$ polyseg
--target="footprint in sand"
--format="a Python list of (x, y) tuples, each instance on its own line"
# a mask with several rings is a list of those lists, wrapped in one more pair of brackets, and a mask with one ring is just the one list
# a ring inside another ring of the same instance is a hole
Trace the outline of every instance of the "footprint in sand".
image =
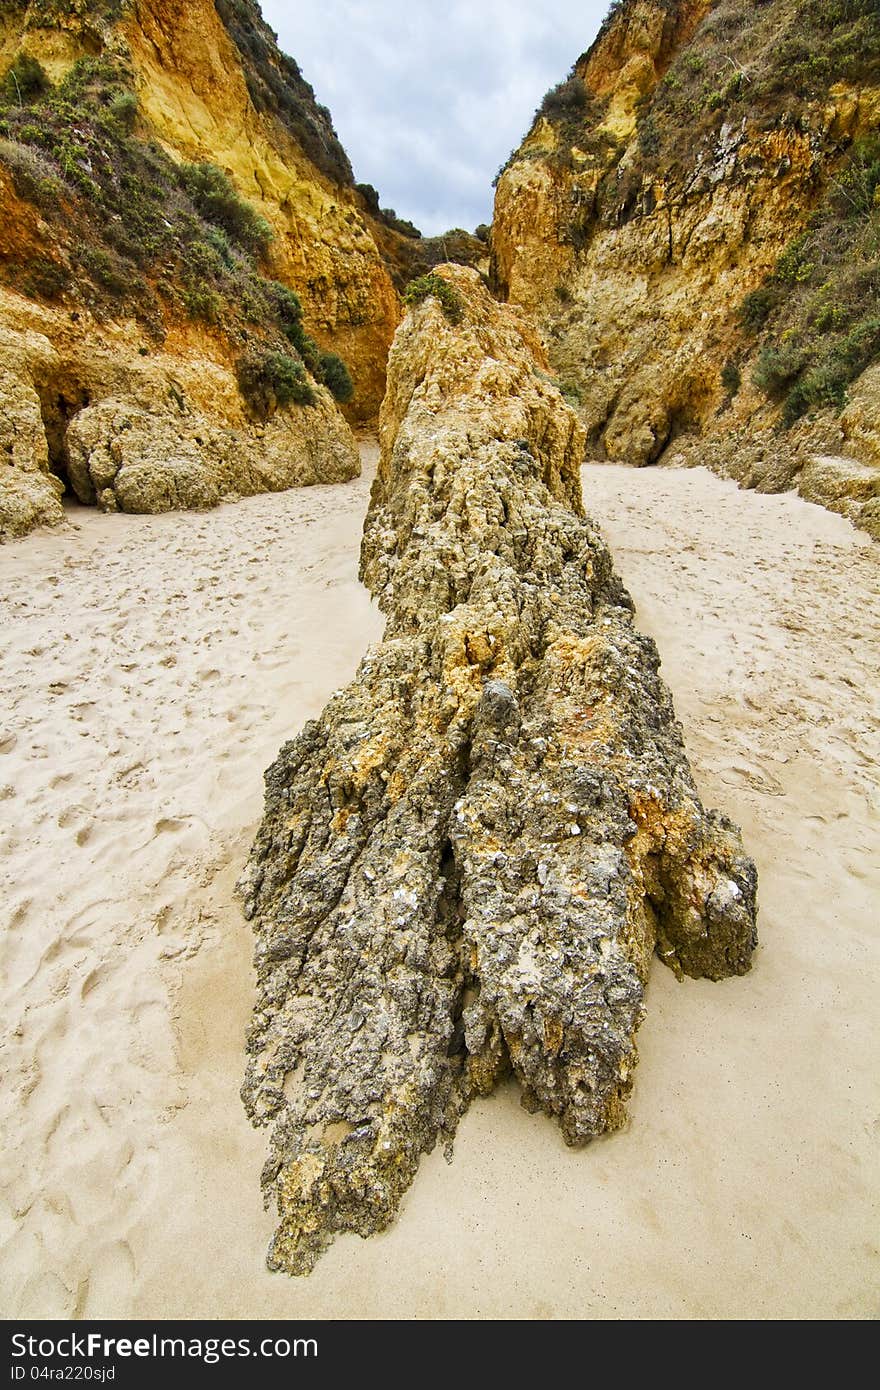
[(70, 1317), (75, 1304), (75, 1296), (62, 1282), (56, 1274), (42, 1270), (27, 1280), (22, 1289), (18, 1305), (18, 1316), (25, 1318), (31, 1317), (43, 1319), (66, 1319)]
[(760, 792), (774, 796), (786, 796), (785, 787), (777, 778), (763, 769), (753, 766), (736, 763), (731, 765), (726, 772), (722, 771), (720, 775), (720, 780), (728, 785), (736, 785), (744, 782), (754, 790)]
[(126, 1318), (131, 1316), (136, 1272), (136, 1264), (129, 1244), (123, 1240), (117, 1240), (100, 1248), (91, 1264), (88, 1277), (78, 1289), (77, 1314), (80, 1318), (107, 1317)]
[(83, 945), (92, 945), (93, 937), (84, 935), (88, 929), (100, 926), (102, 915), (99, 910), (111, 904), (111, 899), (101, 899), (93, 902), (76, 912), (69, 920), (67, 924), (68, 940), (81, 937)]
[(13, 911), (8, 923), (9, 930), (14, 930), (18, 928), (27, 916), (33, 902), (33, 898), (24, 898), (16, 907)]
[(181, 831), (187, 827), (188, 820), (172, 818), (163, 818), (155, 823), (155, 830), (157, 834), (173, 833)]
[(96, 987), (103, 983), (112, 972), (111, 967), (105, 963), (91, 970), (84, 980), (80, 989), (80, 996), (81, 1000), (85, 1000), (92, 992)]

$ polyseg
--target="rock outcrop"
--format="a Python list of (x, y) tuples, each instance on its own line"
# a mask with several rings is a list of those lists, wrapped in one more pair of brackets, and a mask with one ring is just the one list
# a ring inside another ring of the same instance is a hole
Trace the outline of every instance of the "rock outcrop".
[[(835, 411), (869, 389), (857, 378), (880, 352), (876, 305), (880, 282), (877, 258), (876, 144), (880, 107), (880, 14), (872, 0), (853, 0), (809, 12), (784, 0), (749, 7), (735, 0), (623, 0), (614, 7), (593, 48), (576, 62), (568, 81), (547, 95), (530, 131), (499, 177), (492, 234), (494, 280), (499, 294), (536, 315), (554, 371), (582, 417), (593, 455), (643, 465), (682, 454), (688, 463), (708, 463), (745, 484), (772, 490), (794, 486), (811, 455), (841, 452), (875, 469), (880, 438), (871, 424), (842, 432)], [(871, 526), (855, 492), (848, 507), (854, 521)]]
[(325, 387), (313, 386), (313, 403), (276, 410), (266, 421), (254, 420), (243, 402), (232, 366), (222, 359), (209, 335), (182, 333), (159, 349), (147, 341), (134, 324), (115, 326), (88, 320), (88, 332), (57, 311), (0, 291), (0, 398), (0, 447), (6, 454), (0, 481), (0, 538), (20, 537), (38, 525), (62, 522), (64, 489), (81, 502), (104, 510), (153, 513), (179, 508), (206, 508), (237, 497), (314, 483), (343, 481), (359, 475), (359, 455), (351, 432)]
[(359, 420), (375, 418), (383, 395), (385, 360), (400, 313), (398, 298), (356, 193), (349, 163), (333, 132), (328, 113), (320, 107), (292, 61), (281, 54), (256, 4), (206, 0), (136, 0), (121, 26), (136, 71), (138, 99), (164, 144), (186, 159), (209, 160), (223, 167), (244, 197), (267, 219), (276, 234), (269, 251), (272, 274), (294, 287), (302, 301), (307, 324), (321, 345), (339, 353), (349, 365), (356, 388), (351, 413)]
[(350, 165), (334, 134), (328, 111), (318, 103), (293, 60), (281, 54), (257, 4), (247, 0), (129, 0), (85, 6), (66, 0), (51, 4), (16, 1), (0, 21), (0, 74), (21, 52), (38, 60), (56, 85), (79, 60), (101, 54), (128, 64), (142, 117), (151, 135), (178, 160), (209, 161), (226, 171), (239, 193), (265, 217), (275, 234), (268, 252), (271, 274), (297, 289), (311, 333), (348, 362), (356, 388), (351, 412), (356, 420), (375, 417), (384, 389), (384, 361), (399, 315), (398, 299), (355, 190)]
[(63, 517), (61, 502), (65, 484), (50, 470), (47, 436), (42, 417), (40, 397), (34, 383), (41, 373), (54, 365), (54, 354), (48, 341), (38, 334), (24, 335), (12, 334), (0, 328), (0, 496), (0, 536), (18, 537), (25, 534), (36, 526), (57, 524)]
[[(0, 319), (3, 335), (1, 430), (16, 441), (0, 478), (0, 532), (8, 537), (61, 518), (64, 487), (84, 501), (124, 511), (210, 505), (224, 496), (353, 476), (360, 464), (346, 420), (374, 418), (383, 394), (386, 355), (400, 312), (398, 295), (328, 114), (249, 0), (100, 0), (13, 0), (0, 15)], [(267, 365), (259, 410), (239, 391), (239, 363), (255, 355)], [(383, 224), (381, 234), (386, 251), (405, 239)], [(271, 395), (279, 373), (287, 394)]]
[(265, 816), (240, 887), (256, 936), (258, 986), (243, 1099), (253, 1121), (272, 1129), (262, 1185), (280, 1216), (268, 1263), (293, 1273), (307, 1272), (336, 1232), (369, 1234), (389, 1224), (424, 1152), (452, 1136), (464, 1107), (512, 1069), (528, 1106), (555, 1117), (568, 1143), (579, 1144), (622, 1123), (631, 1086), (649, 962), (654, 949), (676, 973), (716, 978), (746, 972), (755, 942), (755, 870), (732, 823), (700, 806), (654, 645), (634, 626), (632, 604), (580, 499), (583, 428), (549, 380), (538, 340), (514, 312), (493, 302), (474, 271), (445, 266), (445, 307), (432, 295), (412, 309), (394, 339), (381, 421), (381, 460), (365, 528), (361, 573), (388, 617), (384, 640), (366, 655), (353, 682), (280, 755), (267, 774)]

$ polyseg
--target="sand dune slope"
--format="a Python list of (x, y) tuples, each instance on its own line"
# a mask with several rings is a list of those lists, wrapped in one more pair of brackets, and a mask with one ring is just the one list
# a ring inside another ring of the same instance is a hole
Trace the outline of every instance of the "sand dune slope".
[(355, 577), (367, 482), (260, 497), (208, 514), (145, 518), (74, 513), (77, 528), (0, 548), (0, 823), (3, 1127), (0, 1311), (4, 1316), (655, 1317), (861, 1316), (877, 1310), (878, 1256), (871, 1235), (878, 1184), (875, 1013), (880, 866), (878, 548), (845, 521), (795, 498), (743, 493), (705, 471), (585, 469), (586, 504), (604, 527), (645, 629), (657, 638), (702, 793), (738, 819), (761, 871), (761, 946), (751, 976), (717, 986), (654, 972), (630, 1127), (584, 1151), (568, 1151), (551, 1123), (521, 1112), (512, 1087), (473, 1109), (461, 1128), (452, 1165), (431, 1154), (387, 1236), (340, 1239), (307, 1281), (268, 1275), (262, 1261), (273, 1221), (259, 1206), (263, 1137), (250, 1131), (238, 1099), (251, 988), (249, 935), (231, 891), (261, 809), (261, 773), (279, 747), (351, 672), (381, 623)]

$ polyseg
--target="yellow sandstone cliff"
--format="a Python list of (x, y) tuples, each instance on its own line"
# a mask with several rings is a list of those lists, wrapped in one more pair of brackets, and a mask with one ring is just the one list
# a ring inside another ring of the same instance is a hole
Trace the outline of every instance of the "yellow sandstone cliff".
[(344, 358), (356, 383), (355, 416), (363, 420), (375, 416), (383, 396), (387, 353), (400, 315), (398, 299), (353, 189), (319, 169), (273, 112), (257, 112), (249, 92), (242, 56), (210, 0), (136, 0), (120, 25), (137, 73), (137, 93), (144, 112), (164, 144), (183, 159), (209, 159), (227, 171), (239, 191), (268, 220), (276, 235), (269, 250), (272, 274), (292, 285), (300, 296), (310, 332)]
[[(324, 382), (323, 353), (339, 355), (350, 373), (354, 393), (333, 390), (351, 422), (373, 418), (383, 395), (386, 354), (400, 314), (398, 297), (329, 117), (290, 60), (281, 55), (255, 4), (220, 0), (11, 0), (0, 15), (0, 440), (9, 465), (0, 479), (0, 531), (11, 536), (62, 516), (59, 498), (66, 484), (85, 502), (132, 511), (210, 505), (225, 496), (353, 476), (360, 468), (353, 437)], [(283, 357), (294, 379), (241, 390), (242, 361), (251, 373)], [(177, 185), (175, 171), (190, 169), (220, 180), (202, 195)], [(244, 230), (225, 220), (224, 197)]]
[(526, 138), (499, 177), (492, 234), (493, 274), (498, 293), (535, 314), (563, 389), (578, 404), (594, 454), (641, 465), (659, 460), (709, 464), (747, 484), (775, 491), (801, 481), (804, 493), (880, 532), (880, 496), (877, 373), (869, 368), (880, 352), (876, 131), (880, 114), (880, 19), (875, 4), (844, 0), (810, 13), (786, 0), (746, 6), (734, 0), (621, 0), (566, 82), (548, 93)]

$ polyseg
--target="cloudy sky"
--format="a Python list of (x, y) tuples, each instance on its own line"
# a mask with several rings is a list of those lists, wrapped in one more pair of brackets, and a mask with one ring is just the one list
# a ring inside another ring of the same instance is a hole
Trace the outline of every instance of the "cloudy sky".
[(376, 186), (383, 206), (391, 207), (431, 235), (459, 225), (469, 229), (491, 219), (492, 177), (524, 134), (545, 90), (563, 78), (576, 58), (590, 45), (610, 0), (396, 0), (262, 0), (263, 15), (278, 33), (281, 47), (295, 58), (321, 101), (331, 109), (336, 130), (354, 166), (356, 180)]

